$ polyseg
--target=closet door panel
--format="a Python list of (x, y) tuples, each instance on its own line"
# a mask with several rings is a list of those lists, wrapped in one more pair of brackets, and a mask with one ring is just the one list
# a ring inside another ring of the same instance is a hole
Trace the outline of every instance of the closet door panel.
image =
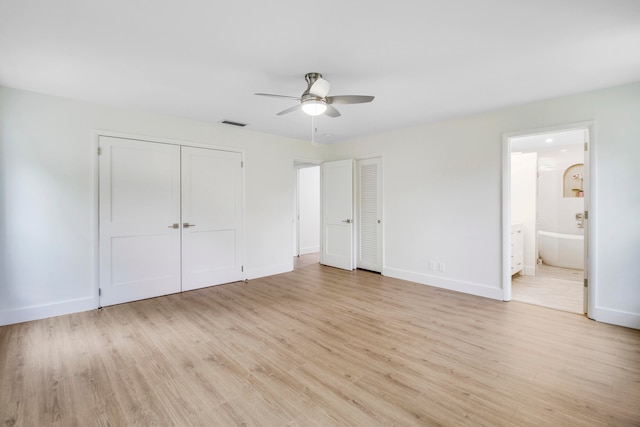
[(241, 153), (189, 147), (182, 147), (182, 216), (183, 232), (182, 236), (183, 274), (182, 290), (188, 290), (242, 280), (241, 249)]
[(100, 303), (104, 306), (179, 292), (180, 288), (180, 229), (172, 227), (180, 221), (180, 151), (176, 146), (108, 137), (100, 137), (99, 183), (100, 283), (101, 296)]

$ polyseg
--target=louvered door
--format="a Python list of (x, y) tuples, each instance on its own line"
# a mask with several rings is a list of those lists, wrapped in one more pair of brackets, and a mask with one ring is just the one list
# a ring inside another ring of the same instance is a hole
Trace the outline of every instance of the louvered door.
[(382, 218), (381, 175), (381, 162), (379, 157), (374, 159), (358, 160), (357, 165), (357, 185), (358, 191), (357, 216), (357, 268), (380, 272), (382, 271)]

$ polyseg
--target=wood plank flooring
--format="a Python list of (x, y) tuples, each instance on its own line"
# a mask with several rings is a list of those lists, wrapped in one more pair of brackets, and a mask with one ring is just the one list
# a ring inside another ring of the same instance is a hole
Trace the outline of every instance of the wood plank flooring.
[(595, 322), (579, 315), (516, 302), (505, 303), (406, 282), (363, 271), (348, 272), (309, 262), (291, 273), (215, 287), (0, 328), (0, 424), (7, 426), (179, 425), (332, 426), (425, 425), (640, 426), (640, 331)]
[(579, 270), (556, 267), (542, 264), (538, 266), (536, 276), (515, 275), (512, 279), (512, 296), (513, 300), (580, 314), (584, 313), (583, 300), (584, 296), (583, 277), (583, 271)]

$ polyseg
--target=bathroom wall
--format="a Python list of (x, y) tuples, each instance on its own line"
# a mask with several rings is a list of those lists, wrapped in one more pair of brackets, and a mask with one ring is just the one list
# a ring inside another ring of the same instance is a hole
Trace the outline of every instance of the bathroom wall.
[(538, 156), (537, 152), (527, 153), (513, 153), (511, 156), (511, 219), (512, 224), (522, 224), (524, 233), (524, 268), (522, 274), (527, 275), (534, 276), (536, 271), (536, 261), (537, 257), (536, 244), (536, 222), (537, 200), (537, 180)]
[(563, 197), (563, 175), (565, 170), (572, 165), (584, 162), (584, 153), (582, 143), (577, 145), (565, 146), (560, 149), (542, 150), (538, 152), (539, 156), (538, 167), (539, 171), (538, 188), (538, 229), (541, 230), (567, 234), (584, 234), (584, 229), (577, 226), (576, 214), (584, 212), (584, 197)]

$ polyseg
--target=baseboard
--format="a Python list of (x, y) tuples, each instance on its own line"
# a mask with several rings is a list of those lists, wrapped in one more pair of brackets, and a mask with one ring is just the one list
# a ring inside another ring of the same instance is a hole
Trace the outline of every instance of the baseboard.
[(312, 246), (314, 247), (310, 247), (300, 248), (300, 255), (308, 254), (313, 253), (318, 253), (320, 250), (319, 246)]
[(290, 263), (260, 268), (245, 268), (245, 278), (248, 280), (274, 275), (285, 273), (293, 270), (293, 257)]
[(438, 276), (424, 274), (392, 268), (384, 268), (382, 273), (383, 275), (409, 281), (431, 286), (460, 292), (488, 298), (498, 300), (503, 300), (503, 290), (500, 288), (493, 288), (479, 284), (456, 280), (449, 279)]
[(52, 317), (97, 309), (99, 304), (98, 299), (94, 297), (66, 301), (58, 303), (35, 306), (13, 309), (8, 309), (0, 310), (0, 326), (13, 324)]
[(640, 314), (627, 312), (600, 307), (596, 307), (596, 313), (589, 313), (593, 319), (600, 322), (636, 329), (640, 329)]

